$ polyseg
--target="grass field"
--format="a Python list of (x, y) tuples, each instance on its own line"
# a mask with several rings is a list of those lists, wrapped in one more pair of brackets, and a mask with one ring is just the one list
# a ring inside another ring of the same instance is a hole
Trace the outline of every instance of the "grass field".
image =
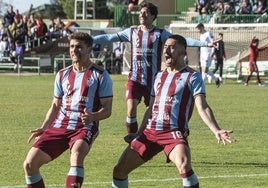
[[(218, 145), (215, 138), (202, 121), (195, 110), (190, 123), (191, 133), (189, 140), (192, 152), (192, 165), (200, 181), (200, 188), (268, 188), (268, 87), (259, 87), (253, 82), (247, 87), (228, 79), (218, 90), (214, 84), (206, 86), (207, 90), (207, 99), (218, 121), (222, 128), (234, 130), (233, 136), (237, 139), (236, 143), (229, 145)], [(27, 152), (31, 146), (26, 143), (29, 136), (29, 130), (39, 127), (51, 103), (53, 92), (54, 75), (28, 76), (9, 76), (0, 74), (0, 104), (1, 108), (0, 164), (0, 188), (12, 187), (17, 188), (25, 186), (22, 164)], [(101, 122), (101, 133), (95, 142), (85, 162), (85, 172), (84, 187), (101, 188), (111, 187), (112, 169), (122, 151), (127, 145), (122, 139), (126, 132), (124, 125), (126, 109), (124, 97), (126, 76), (118, 75), (111, 75), (114, 82), (114, 93), (113, 112), (110, 118)], [(129, 175), (130, 188), (145, 188), (150, 187), (169, 188), (182, 187), (181, 179), (173, 163), (166, 164), (164, 155), (161, 153), (152, 160)], [(69, 152), (65, 152), (60, 158), (42, 167), (41, 172), (48, 188), (64, 188), (65, 178), (69, 168)], [(139, 121), (145, 109), (143, 105), (139, 105)]]

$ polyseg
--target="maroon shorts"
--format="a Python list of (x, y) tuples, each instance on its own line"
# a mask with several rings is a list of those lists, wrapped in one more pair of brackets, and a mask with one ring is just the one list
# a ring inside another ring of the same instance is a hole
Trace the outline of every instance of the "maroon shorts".
[(74, 130), (68, 130), (61, 128), (49, 128), (39, 137), (33, 145), (33, 147), (38, 148), (46, 153), (53, 159), (57, 158), (60, 155), (69, 148), (71, 149), (73, 145), (77, 140), (81, 140), (81, 139), (85, 141), (91, 146), (98, 135), (98, 128), (96, 128), (86, 129), (86, 128)]
[(135, 138), (131, 143), (131, 148), (139, 153), (140, 156), (146, 161), (150, 160), (155, 155), (163, 150), (167, 158), (167, 162), (169, 162), (170, 161), (168, 157), (170, 153), (176, 145), (181, 144), (189, 145), (187, 139), (182, 132), (177, 130), (169, 131), (158, 131), (147, 129), (145, 129), (142, 134)]
[(126, 100), (131, 99), (136, 99), (140, 102), (142, 97), (144, 97), (144, 102), (146, 106), (149, 106), (150, 97), (150, 93), (151, 91), (149, 87), (145, 86), (131, 80), (128, 80), (126, 84)]

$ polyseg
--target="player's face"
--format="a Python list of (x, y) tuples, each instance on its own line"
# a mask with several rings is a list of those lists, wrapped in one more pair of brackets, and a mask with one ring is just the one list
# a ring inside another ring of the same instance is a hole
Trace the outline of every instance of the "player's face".
[(176, 67), (180, 62), (181, 59), (182, 61), (185, 54), (185, 48), (181, 45), (179, 45), (175, 39), (167, 39), (167, 41), (165, 43), (163, 50), (163, 57), (165, 57), (165, 65), (168, 67)]
[(153, 20), (155, 16), (151, 14), (148, 8), (144, 7), (140, 10), (139, 16), (139, 20), (141, 25), (151, 25), (153, 22)]
[(204, 29), (200, 27), (197, 28), (198, 33), (202, 33)]
[(70, 42), (70, 46), (69, 50), (71, 58), (72, 58), (73, 62), (82, 63), (88, 63), (89, 59), (90, 51), (90, 47), (87, 46), (84, 41), (73, 39)]

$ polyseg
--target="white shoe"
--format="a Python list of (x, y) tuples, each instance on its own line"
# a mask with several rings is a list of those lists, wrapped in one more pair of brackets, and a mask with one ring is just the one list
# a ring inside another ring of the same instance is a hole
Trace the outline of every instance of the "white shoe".
[(207, 77), (209, 85), (210, 84), (212, 83), (212, 77), (208, 75)]
[(265, 86), (265, 84), (263, 83), (259, 83), (258, 86), (261, 87)]
[(244, 86), (248, 86), (248, 83), (244, 83)]

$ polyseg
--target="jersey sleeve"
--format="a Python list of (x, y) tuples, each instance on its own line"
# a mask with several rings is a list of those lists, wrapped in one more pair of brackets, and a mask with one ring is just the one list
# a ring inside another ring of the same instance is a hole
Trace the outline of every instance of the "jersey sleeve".
[(96, 44), (102, 44), (100, 45), (106, 44), (111, 42), (115, 42), (120, 41), (116, 33), (114, 34), (106, 34), (98, 35), (93, 37), (93, 43)]
[(188, 37), (184, 38), (186, 39), (187, 45), (187, 46), (192, 47), (206, 47), (207, 46), (207, 42), (202, 42), (198, 40)]
[(161, 36), (162, 34), (161, 38), (163, 43), (168, 39), (168, 37), (172, 35), (171, 33), (164, 29), (164, 31), (163, 29)]
[(62, 86), (60, 77), (60, 73), (59, 71), (56, 75), (54, 83), (54, 97), (61, 99), (63, 96), (64, 95)]
[(104, 71), (100, 81), (99, 92), (99, 97), (101, 98), (112, 97), (113, 95), (113, 83), (110, 77), (108, 72), (106, 71)]
[(189, 84), (190, 82), (190, 89), (193, 95), (194, 96), (200, 94), (204, 94), (204, 95), (206, 94), (205, 87), (201, 74), (197, 72), (195, 72), (191, 77)]
[(128, 42), (130, 37), (129, 38), (130, 34), (130, 28), (129, 28), (127, 29), (126, 29), (117, 33), (111, 34), (107, 34), (97, 35), (93, 37), (93, 43), (96, 44), (101, 44), (101, 45), (112, 42)]

